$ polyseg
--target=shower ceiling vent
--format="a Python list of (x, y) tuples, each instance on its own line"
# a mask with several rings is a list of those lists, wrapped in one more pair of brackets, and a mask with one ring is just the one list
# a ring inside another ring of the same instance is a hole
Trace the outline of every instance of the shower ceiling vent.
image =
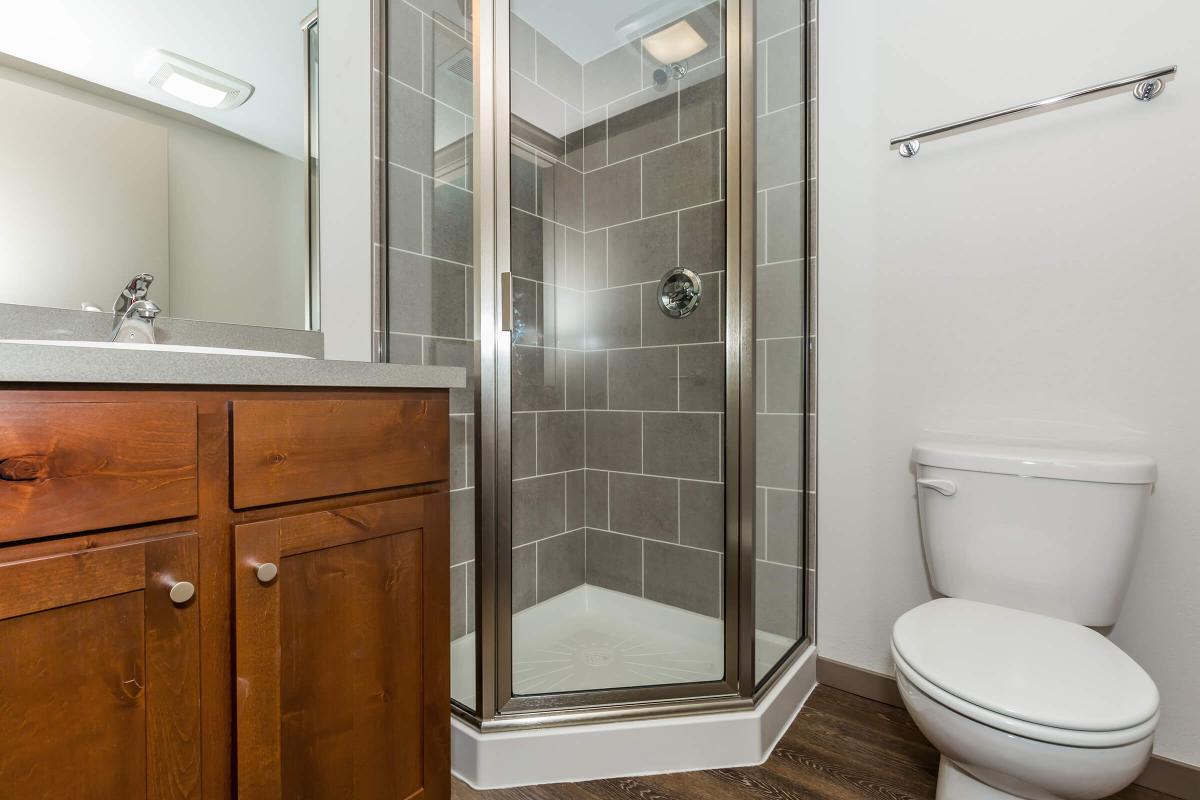
[(469, 83), (473, 82), (473, 59), (471, 50), (467, 48), (461, 48), (441, 63), (439, 69)]
[(254, 93), (254, 87), (246, 82), (201, 63), (164, 50), (156, 50), (148, 57), (144, 71), (148, 82), (166, 93), (191, 104), (214, 110), (227, 110), (242, 105)]

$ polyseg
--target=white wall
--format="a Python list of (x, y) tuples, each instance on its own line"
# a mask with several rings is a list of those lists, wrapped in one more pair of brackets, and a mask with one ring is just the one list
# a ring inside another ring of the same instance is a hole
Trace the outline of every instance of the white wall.
[(319, 137), (320, 141), (321, 325), (324, 336), (326, 358), (371, 361), (371, 38), (370, 3), (359, 0), (322, 0), (320, 7)]
[[(1152, 0), (1132, 5), (1114, 0), (1022, 0), (992, 5), (916, 0), (902, 4), (879, 2), (821, 3), (820, 108), (819, 645), (824, 657), (889, 673), (889, 630), (897, 615), (931, 597), (922, 560), (908, 456), (911, 443), (922, 437), (980, 437), (1150, 452), (1161, 470), (1133, 582), (1113, 638), (1149, 671), (1162, 691), (1163, 709), (1156, 753), (1200, 765), (1200, 356), (1200, 184), (1200, 4)], [(1124, 95), (926, 145), (917, 159), (903, 160), (886, 146), (890, 136), (1173, 63), (1181, 64), (1180, 78), (1149, 105)]]
[[(169, 297), (168, 242), (168, 131), (163, 125), (136, 119), (28, 85), (20, 74), (0, 67), (0, 106), (4, 117), (0, 129), (0, 302), (79, 309), (84, 302), (107, 308), (133, 273), (148, 272), (156, 275), (155, 298)], [(169, 302), (159, 303), (169, 315)]]

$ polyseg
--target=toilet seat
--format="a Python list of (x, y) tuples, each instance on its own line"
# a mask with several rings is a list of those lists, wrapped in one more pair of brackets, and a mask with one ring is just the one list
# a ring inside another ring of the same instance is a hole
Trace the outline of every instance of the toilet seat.
[(1085, 747), (1111, 747), (1134, 742), (1152, 734), (1157, 724), (1159, 697), (1153, 681), (1132, 659), (1094, 630), (1072, 623), (1023, 611), (955, 598), (942, 598), (912, 609), (895, 622), (891, 649), (898, 669), (911, 684), (934, 700), (971, 719), (1016, 735), (1057, 744)]

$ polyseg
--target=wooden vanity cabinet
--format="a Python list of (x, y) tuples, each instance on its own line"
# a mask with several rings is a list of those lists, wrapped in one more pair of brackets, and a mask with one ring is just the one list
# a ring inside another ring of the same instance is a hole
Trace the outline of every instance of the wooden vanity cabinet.
[(120, 389), (9, 386), (0, 390), (0, 798), (423, 798), (449, 798), (449, 645), (448, 394), (447, 390)]

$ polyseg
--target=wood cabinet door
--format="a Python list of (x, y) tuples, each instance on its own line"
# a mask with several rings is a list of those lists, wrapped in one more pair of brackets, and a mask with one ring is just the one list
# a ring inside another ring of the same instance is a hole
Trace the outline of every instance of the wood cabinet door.
[(438, 493), (236, 526), (234, 576), (237, 679), (237, 783), (239, 800), (421, 798), (444, 800), (449, 797), (449, 678), (448, 495)]
[(188, 533), (7, 562), (0, 551), (0, 798), (86, 800), (200, 798), (199, 611), (194, 589), (198, 571), (197, 535)]

